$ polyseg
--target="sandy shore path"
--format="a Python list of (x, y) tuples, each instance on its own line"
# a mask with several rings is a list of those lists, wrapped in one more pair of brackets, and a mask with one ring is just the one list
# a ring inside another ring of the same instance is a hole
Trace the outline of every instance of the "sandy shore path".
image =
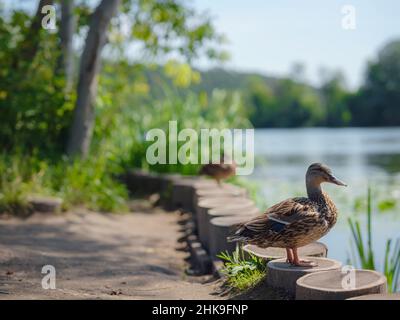
[[(0, 219), (0, 299), (219, 299), (214, 293), (213, 284), (201, 284), (199, 278), (189, 277), (184, 273), (186, 252), (177, 249), (183, 245), (176, 242), (179, 237), (178, 213), (167, 213), (160, 209), (147, 208), (134, 205), (133, 212), (128, 214), (102, 214), (81, 210), (57, 216), (35, 215), (25, 220), (13, 218), (9, 219)], [(41, 272), (44, 265), (53, 265), (56, 270), (56, 290), (43, 289), (41, 283), (44, 276)]]

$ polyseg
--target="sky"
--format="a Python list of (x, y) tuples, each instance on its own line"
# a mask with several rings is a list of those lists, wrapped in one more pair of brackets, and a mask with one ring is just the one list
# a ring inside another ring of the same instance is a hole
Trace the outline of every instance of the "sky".
[[(230, 42), (223, 47), (229, 51), (231, 58), (225, 65), (226, 68), (242, 71), (258, 72), (270, 76), (281, 76), (289, 74), (295, 62), (305, 64), (305, 80), (317, 86), (320, 82), (320, 71), (322, 67), (332, 70), (341, 70), (345, 75), (348, 87), (353, 89), (362, 84), (367, 62), (375, 58), (379, 49), (393, 39), (400, 39), (400, 0), (394, 0), (244, 0), (183, 0), (199, 11), (208, 11), (213, 18), (217, 31), (224, 34)], [(355, 8), (355, 29), (344, 29), (341, 24), (345, 16), (342, 10), (347, 4)], [(28, 7), (34, 6), (37, 1), (27, 0), (6, 0), (4, 4), (19, 6), (24, 5)], [(204, 59), (197, 63), (198, 67), (206, 69), (216, 65)]]
[[(322, 67), (330, 69), (339, 69), (345, 74), (348, 86), (354, 88), (358, 87), (362, 82), (367, 62), (375, 58), (379, 49), (391, 40), (400, 38), (400, 0), (394, 0), (350, 0), (346, 1), (330, 0), (281, 0), (277, 1), (267, 0), (192, 0), (192, 5), (199, 10), (207, 10), (214, 18), (214, 23), (218, 31), (226, 35), (230, 43), (226, 46), (232, 57), (225, 67), (242, 71), (254, 71), (269, 75), (278, 76), (288, 74), (294, 63), (301, 62), (306, 66), (305, 77), (311, 84), (318, 84), (320, 79), (319, 71)], [(345, 16), (341, 9), (346, 5), (352, 5), (355, 10), (355, 29), (344, 29), (341, 24)], [(205, 68), (212, 66), (209, 62), (201, 61), (198, 66)]]

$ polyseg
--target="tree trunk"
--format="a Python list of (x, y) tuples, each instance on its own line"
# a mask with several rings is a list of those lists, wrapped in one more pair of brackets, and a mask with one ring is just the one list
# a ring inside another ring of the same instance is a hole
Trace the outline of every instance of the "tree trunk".
[(102, 0), (92, 15), (90, 25), (80, 63), (79, 77), (77, 91), (77, 100), (74, 112), (67, 148), (67, 155), (72, 156), (79, 155), (85, 158), (88, 154), (94, 125), (95, 113), (93, 102), (97, 92), (97, 86), (98, 82), (97, 75), (100, 68), (101, 56), (101, 52), (107, 40), (107, 30), (111, 19), (116, 13), (121, 0)]
[(70, 92), (73, 82), (74, 67), (73, 62), (73, 37), (75, 30), (76, 24), (76, 20), (73, 13), (74, 5), (74, 0), (61, 0), (61, 17), (60, 28), (59, 35), (60, 33), (61, 54), (58, 63), (57, 69), (57, 73), (65, 75), (66, 82), (65, 89), (66, 92)]

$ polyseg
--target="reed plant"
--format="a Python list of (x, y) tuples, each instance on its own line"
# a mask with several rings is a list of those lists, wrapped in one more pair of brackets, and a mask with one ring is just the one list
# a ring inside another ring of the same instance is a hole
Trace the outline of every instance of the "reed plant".
[[(364, 234), (361, 228), (361, 225), (359, 221), (348, 217), (348, 223), (350, 227), (353, 242), (351, 247), (352, 253), (351, 263), (360, 267), (360, 268), (372, 270), (377, 270), (375, 262), (375, 254), (373, 248), (372, 219), (372, 203), (371, 188), (368, 186), (367, 199), (367, 210), (366, 233)], [(387, 239), (385, 246), (385, 254), (383, 266), (383, 272), (387, 279), (389, 292), (397, 292), (399, 288), (400, 272), (400, 239), (395, 240), (391, 239)], [(394, 246), (391, 245), (395, 242)]]

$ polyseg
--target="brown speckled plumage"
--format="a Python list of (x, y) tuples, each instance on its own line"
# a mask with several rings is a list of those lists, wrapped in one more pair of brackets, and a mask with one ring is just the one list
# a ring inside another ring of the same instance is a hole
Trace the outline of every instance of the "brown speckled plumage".
[(262, 247), (271, 247), (296, 248), (306, 245), (319, 239), (326, 234), (335, 225), (337, 218), (337, 210), (335, 205), (328, 195), (320, 189), (321, 182), (329, 182), (341, 185), (345, 185), (333, 176), (329, 168), (321, 164), (312, 164), (307, 171), (306, 180), (308, 197), (298, 197), (285, 200), (271, 207), (262, 215), (240, 225), (235, 233), (230, 239), (232, 241), (240, 241)]

